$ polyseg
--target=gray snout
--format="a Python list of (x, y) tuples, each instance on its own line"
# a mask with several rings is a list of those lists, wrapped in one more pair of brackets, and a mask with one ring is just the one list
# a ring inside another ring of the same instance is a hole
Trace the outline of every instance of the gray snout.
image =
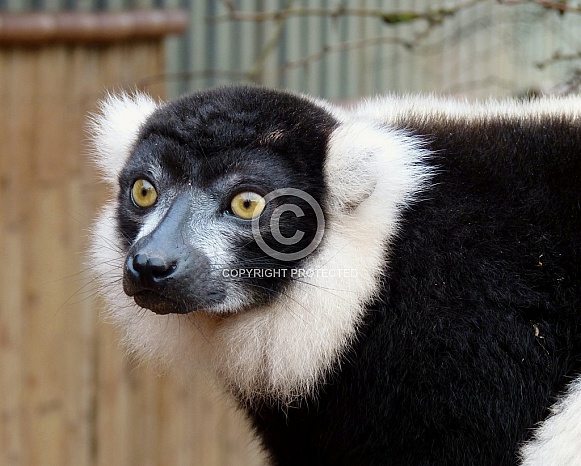
[(204, 253), (187, 242), (188, 234), (188, 210), (183, 200), (176, 200), (154, 231), (137, 241), (130, 249), (125, 259), (123, 285), (125, 293), (133, 298), (137, 304), (159, 314), (176, 313), (186, 313), (207, 308), (224, 300), (226, 293), (221, 289), (219, 281), (213, 276), (211, 263)]

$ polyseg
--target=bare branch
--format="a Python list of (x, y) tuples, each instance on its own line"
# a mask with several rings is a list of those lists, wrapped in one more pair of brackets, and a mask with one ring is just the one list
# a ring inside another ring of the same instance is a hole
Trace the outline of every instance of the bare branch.
[(287, 71), (296, 68), (307, 66), (319, 60), (328, 54), (341, 51), (358, 49), (381, 44), (397, 44), (409, 48), (413, 46), (411, 42), (394, 37), (377, 37), (375, 38), (371, 38), (359, 40), (342, 42), (324, 47), (320, 50), (314, 53), (297, 60), (286, 63), (278, 69), (279, 74), (283, 74)]
[(537, 0), (498, 0), (499, 3), (507, 5), (521, 5), (526, 3), (530, 3), (535, 4), (541, 7), (549, 10), (553, 10), (562, 13), (581, 13), (581, 7), (572, 6), (568, 4), (566, 0), (564, 1)]
[(267, 12), (248, 12), (237, 10), (234, 4), (227, 0), (221, 0), (229, 13), (213, 18), (213, 22), (234, 21), (248, 21), (252, 22), (277, 21), (285, 20), (291, 17), (304, 16), (321, 16), (333, 18), (337, 18), (342, 16), (375, 17), (390, 25), (404, 23), (422, 19), (430, 22), (441, 22), (445, 17), (454, 15), (459, 11), (470, 7), (486, 0), (467, 0), (451, 7), (446, 7), (435, 9), (428, 9), (424, 11), (404, 11), (398, 12), (367, 8), (348, 8), (340, 4), (334, 8), (314, 8), (304, 7), (288, 8)]
[(581, 60), (581, 51), (574, 53), (567, 54), (563, 54), (557, 51), (549, 58), (543, 61), (535, 63), (536, 67), (540, 69), (543, 69), (554, 64), (569, 61)]
[(568, 12), (577, 13), (581, 13), (581, 8), (568, 5), (566, 1), (561, 2), (557, 1), (537, 0), (530, 0), (535, 4), (547, 9), (558, 11), (562, 13)]

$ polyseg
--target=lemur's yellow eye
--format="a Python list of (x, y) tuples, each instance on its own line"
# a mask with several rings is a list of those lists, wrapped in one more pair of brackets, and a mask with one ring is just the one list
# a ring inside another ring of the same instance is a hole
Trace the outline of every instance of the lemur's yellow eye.
[(139, 179), (133, 184), (132, 193), (132, 199), (135, 204), (139, 207), (144, 208), (150, 207), (156, 203), (157, 197), (157, 192), (153, 185), (148, 181), (144, 179)]
[(263, 212), (266, 203), (264, 197), (254, 192), (248, 191), (246, 192), (241, 192), (234, 197), (231, 202), (231, 210), (233, 214), (242, 219), (249, 220), (258, 217)]

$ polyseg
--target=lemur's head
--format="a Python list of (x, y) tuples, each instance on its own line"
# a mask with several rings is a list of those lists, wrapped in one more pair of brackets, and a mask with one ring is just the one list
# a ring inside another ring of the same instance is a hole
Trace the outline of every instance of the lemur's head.
[(387, 244), (396, 230), (400, 210), (419, 189), (425, 177), (419, 162), (423, 153), (411, 139), (371, 121), (354, 121), (344, 112), (325, 103), (289, 93), (250, 87), (231, 87), (197, 93), (162, 106), (142, 95), (111, 97), (102, 104), (101, 113), (94, 118), (92, 131), (95, 159), (116, 198), (106, 205), (95, 231), (91, 258), (112, 316), (122, 325), (130, 348), (150, 358), (191, 364), (191, 359), (206, 359), (236, 394), (246, 398), (262, 395), (286, 400), (310, 392), (353, 337), (366, 302), (372, 298), (385, 265)]
[(138, 305), (160, 314), (199, 311), (222, 313), (238, 312), (275, 299), (289, 283), (292, 270), (298, 268), (309, 245), (320, 240), (323, 233), (323, 215), (317, 216), (325, 204), (326, 186), (324, 171), (326, 144), (338, 122), (322, 108), (284, 93), (274, 93), (244, 88), (202, 93), (187, 97), (156, 110), (140, 128), (130, 154), (117, 177), (119, 181), (117, 212), (117, 229), (125, 255), (123, 284), (125, 293), (133, 298)]

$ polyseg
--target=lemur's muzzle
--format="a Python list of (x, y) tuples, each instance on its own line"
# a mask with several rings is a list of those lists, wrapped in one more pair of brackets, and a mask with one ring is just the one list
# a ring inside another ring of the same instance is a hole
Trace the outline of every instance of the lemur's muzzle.
[(211, 263), (204, 253), (187, 242), (191, 216), (187, 197), (183, 196), (177, 198), (156, 228), (150, 233), (137, 241), (129, 250), (125, 261), (123, 283), (125, 293), (133, 298), (137, 304), (159, 314), (178, 313), (185, 313), (206, 308), (225, 299), (225, 292), (217, 288), (212, 276)]

